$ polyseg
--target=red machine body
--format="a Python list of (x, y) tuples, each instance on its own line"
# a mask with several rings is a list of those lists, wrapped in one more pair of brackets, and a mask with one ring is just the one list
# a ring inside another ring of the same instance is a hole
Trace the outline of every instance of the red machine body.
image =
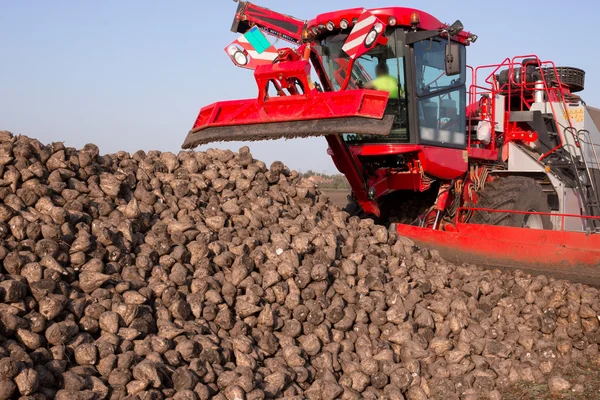
[[(412, 239), (420, 246), (437, 249), (443, 257), (452, 262), (461, 263), (470, 263), (485, 267), (505, 269), (518, 268), (524, 272), (538, 274), (543, 273), (600, 287), (600, 277), (598, 273), (600, 262), (599, 239), (598, 235), (587, 235), (583, 233), (562, 230), (542, 230), (463, 223), (457, 221), (453, 231), (434, 230), (405, 224), (398, 224), (398, 234)], [(561, 218), (580, 218), (580, 215), (561, 215)], [(489, 212), (516, 212), (513, 210), (485, 210)], [(468, 208), (460, 211), (470, 211)]]
[[(434, 199), (411, 225), (399, 224), (398, 232), (420, 243), (440, 248), (448, 257), (503, 267), (518, 261), (534, 270), (541, 264), (565, 267), (569, 270), (600, 263), (600, 237), (595, 233), (600, 225), (600, 202), (593, 183), (595, 178), (582, 152), (576, 153), (569, 149), (580, 147), (579, 133), (569, 113), (575, 103), (582, 105), (574, 92), (584, 88), (580, 70), (559, 68), (534, 56), (516, 57), (495, 65), (468, 67), (465, 61), (465, 49), (478, 37), (464, 30), (460, 21), (448, 26), (424, 11), (400, 7), (369, 9), (357, 8), (326, 13), (306, 22), (241, 0), (231, 30), (244, 35), (225, 49), (237, 66), (253, 69), (259, 95), (252, 99), (218, 102), (202, 108), (182, 147), (189, 148), (217, 141), (247, 141), (315, 136), (324, 136), (337, 169), (347, 177), (355, 204), (364, 214), (386, 219), (381, 207), (395, 192), (434, 193)], [(383, 63), (398, 83), (399, 98), (392, 98), (390, 92), (368, 85)], [(265, 46), (254, 28), (291, 44), (292, 48), (279, 48), (272, 62), (264, 62)], [(579, 214), (566, 214), (567, 195), (577, 194), (580, 205)], [(580, 216), (581, 233), (565, 230), (564, 219)], [(263, 61), (251, 63), (237, 51)], [(505, 200), (495, 198), (504, 196), (501, 186), (511, 189)], [(467, 71), (471, 71), (470, 86), (466, 89)], [(528, 264), (528, 250), (536, 261)], [(597, 166), (600, 186), (600, 161)], [(534, 199), (526, 204), (519, 199)], [(558, 193), (561, 184), (566, 191)]]

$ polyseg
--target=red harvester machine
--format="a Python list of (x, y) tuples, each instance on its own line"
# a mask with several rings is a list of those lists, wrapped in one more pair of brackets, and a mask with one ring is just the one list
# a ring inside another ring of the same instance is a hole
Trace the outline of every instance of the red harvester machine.
[[(425, 12), (407, 8), (351, 9), (322, 14), (307, 22), (240, 0), (231, 30), (242, 35), (224, 49), (237, 66), (253, 70), (258, 87), (258, 98), (219, 102), (203, 108), (182, 147), (187, 149), (217, 141), (245, 141), (316, 136), (325, 136), (335, 165), (346, 176), (352, 188), (352, 203), (362, 214), (387, 219), (410, 198), (429, 199), (416, 219), (398, 224), (398, 232), (420, 244), (438, 249), (443, 256), (456, 262), (473, 262), (484, 266), (503, 267), (545, 272), (600, 285), (600, 197), (600, 164), (593, 141), (600, 139), (600, 111), (589, 107), (575, 93), (584, 89), (584, 70), (556, 66), (533, 55), (507, 58), (501, 64), (473, 67), (466, 65), (466, 49), (478, 36), (464, 31), (460, 20), (448, 26)], [(362, 87), (374, 78), (378, 64), (386, 64), (392, 77), (397, 78), (400, 96)], [(275, 48), (264, 35), (289, 43), (289, 48)]]

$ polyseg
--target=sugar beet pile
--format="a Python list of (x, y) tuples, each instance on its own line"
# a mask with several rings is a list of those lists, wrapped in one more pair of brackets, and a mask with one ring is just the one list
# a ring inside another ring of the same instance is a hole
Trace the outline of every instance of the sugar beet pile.
[(353, 399), (500, 398), (500, 389), (516, 380), (549, 381), (554, 389), (567, 388), (572, 384), (555, 375), (558, 363), (600, 364), (599, 292), (583, 285), (448, 264), (435, 252), (417, 248), (392, 230), (348, 215), (333, 206), (310, 184), (278, 162), (269, 167), (253, 158), (249, 150), (169, 153), (145, 152), (99, 155), (99, 148), (90, 144), (79, 150), (0, 132), (0, 166), (0, 399), (16, 398), (101, 399), (260, 399), (264, 398)]

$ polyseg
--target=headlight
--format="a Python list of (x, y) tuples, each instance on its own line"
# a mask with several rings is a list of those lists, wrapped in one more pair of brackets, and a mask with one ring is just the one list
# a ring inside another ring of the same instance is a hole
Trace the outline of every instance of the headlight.
[(248, 59), (246, 55), (242, 52), (238, 50), (233, 56), (234, 59), (237, 64), (242, 66), (247, 64), (248, 63)]
[(233, 57), (234, 56), (236, 52), (240, 51), (238, 47), (232, 45), (232, 46), (229, 47), (227, 51), (229, 55)]
[(397, 22), (397, 20), (394, 16), (390, 16), (388, 20), (388, 24), (391, 26), (395, 26)]
[(332, 31), (335, 29), (335, 25), (333, 21), (329, 21), (326, 26), (327, 30)]
[(340, 22), (340, 27), (343, 29), (347, 29), (349, 25), (348, 21), (346, 19), (342, 19)]
[(375, 200), (376, 196), (376, 189), (374, 187), (370, 187), (368, 191), (368, 198), (371, 200)]
[(365, 45), (366, 47), (370, 47), (375, 41), (377, 39), (378, 33), (375, 29), (372, 29), (368, 34), (365, 40)]

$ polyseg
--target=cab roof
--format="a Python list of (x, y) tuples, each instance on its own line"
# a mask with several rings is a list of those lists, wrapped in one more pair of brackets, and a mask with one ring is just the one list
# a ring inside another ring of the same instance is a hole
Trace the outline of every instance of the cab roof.
[[(419, 16), (419, 24), (416, 26), (418, 30), (436, 30), (448, 26), (430, 14), (417, 9), (404, 7), (388, 7), (384, 8), (366, 9), (387, 24), (392, 16), (396, 21), (396, 26), (410, 27), (411, 15), (416, 12)], [(331, 21), (335, 24), (336, 28), (340, 28), (340, 22), (344, 19), (352, 25), (352, 21), (358, 18), (366, 10), (363, 8), (354, 8), (350, 9), (324, 13), (311, 20), (307, 21), (307, 25), (308, 29), (324, 25)], [(468, 32), (463, 31), (456, 39), (462, 42), (466, 42), (469, 36)]]

